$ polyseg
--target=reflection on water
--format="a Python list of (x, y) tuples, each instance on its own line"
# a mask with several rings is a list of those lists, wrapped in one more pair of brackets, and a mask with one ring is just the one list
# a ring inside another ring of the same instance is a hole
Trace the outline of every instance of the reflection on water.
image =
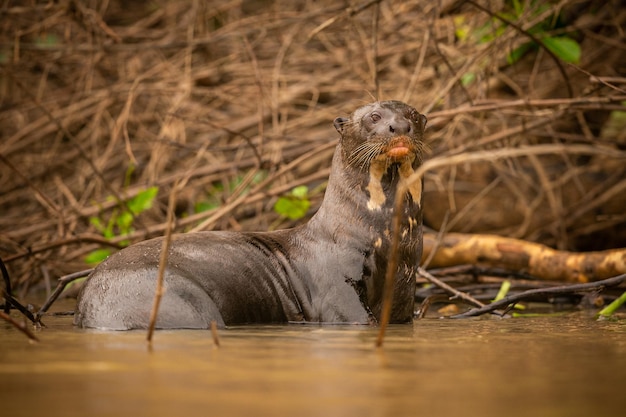
[(151, 351), (145, 343), (145, 332), (101, 332), (72, 328), (71, 318), (47, 318), (48, 328), (38, 333), (42, 343), (30, 344), (23, 335), (0, 322), (0, 398), (3, 416), (176, 416), (205, 415), (384, 416), (416, 415), (431, 416), (454, 415), (511, 416), (591, 416), (620, 415), (626, 408), (626, 395), (623, 388), (626, 365), (626, 322), (598, 322), (586, 316), (571, 315), (563, 317), (499, 320), (485, 319), (459, 321), (427, 319), (408, 325), (390, 326), (383, 349), (374, 348), (377, 329), (365, 327), (319, 326), (286, 326), (238, 327), (220, 332), (221, 348), (214, 347), (209, 331), (157, 331)]

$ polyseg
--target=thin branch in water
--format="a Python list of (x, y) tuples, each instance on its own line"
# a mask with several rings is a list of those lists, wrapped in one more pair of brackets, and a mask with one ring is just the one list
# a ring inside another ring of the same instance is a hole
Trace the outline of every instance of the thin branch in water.
[[(399, 244), (399, 238), (394, 237), (391, 242), (389, 257), (385, 278), (383, 293), (382, 309), (381, 313), (379, 333), (376, 342), (376, 347), (382, 347), (385, 333), (387, 327), (390, 319), (394, 288), (394, 283), (399, 259), (399, 252), (398, 248)], [(400, 230), (401, 215), (394, 215), (392, 220), (392, 230)]]
[(559, 294), (566, 294), (586, 291), (600, 291), (607, 287), (616, 286), (626, 282), (626, 274), (591, 283), (567, 285), (545, 288), (538, 288), (529, 290), (516, 294), (504, 297), (502, 300), (494, 302), (481, 308), (476, 308), (463, 313), (452, 316), (450, 318), (463, 318), (481, 315), (487, 313), (493, 312), (499, 308), (506, 307), (513, 305), (522, 300), (533, 297), (540, 296), (545, 296)]
[(450, 299), (458, 298), (463, 300), (468, 303), (481, 308), (486, 305), (470, 295), (466, 293), (460, 291), (454, 288), (442, 281), (437, 278), (420, 267), (418, 270), (418, 275), (426, 279), (433, 284), (451, 294), (453, 295)]
[(2, 290), (2, 294), (5, 299), (6, 304), (10, 306), (11, 305), (20, 312), (34, 324), (38, 324), (44, 326), (39, 320), (36, 320), (32, 313), (16, 299), (10, 294), (9, 294), (4, 290)]
[(177, 182), (174, 186), (169, 196), (167, 216), (167, 223), (160, 256), (158, 273), (153, 306), (150, 317), (147, 339), (148, 343), (151, 345), (161, 299), (164, 292), (163, 285), (165, 271), (168, 259), (172, 233), (175, 221), (174, 213), (176, 200), (176, 196), (180, 183)]
[(15, 320), (9, 315), (3, 312), (0, 312), (0, 317), (11, 324), (20, 331), (26, 335), (29, 339), (30, 340), (34, 342), (39, 342), (39, 339), (23, 324), (21, 324)]
[[(5, 283), (5, 290), (6, 294), (11, 294), (12, 291), (10, 279), (8, 271), (2, 259), (0, 257), (0, 270), (2, 274), (3, 279)], [(4, 312), (5, 314), (9, 314), (10, 310), (10, 306), (8, 301), (5, 297)]]
[(416, 318), (421, 320), (425, 316), (428, 310), (433, 303), (441, 301), (444, 302), (449, 301), (450, 297), (444, 294), (434, 294), (425, 298), (422, 302), (418, 310)]
[(217, 328), (217, 324), (215, 320), (212, 320), (210, 324), (211, 326), (211, 333), (213, 341), (216, 347), (220, 347), (220, 342), (218, 333)]
[(68, 284), (78, 279), (89, 275), (93, 270), (93, 268), (81, 271), (64, 276), (59, 278), (57, 286), (54, 291), (35, 315), (35, 319), (39, 324), (41, 316), (47, 312), (50, 307), (56, 300), (64, 290)]

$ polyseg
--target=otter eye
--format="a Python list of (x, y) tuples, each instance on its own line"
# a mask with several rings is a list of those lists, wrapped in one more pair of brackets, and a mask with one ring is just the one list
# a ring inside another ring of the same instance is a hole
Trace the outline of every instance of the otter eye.
[(381, 115), (379, 113), (375, 112), (370, 115), (372, 122), (376, 123), (381, 120)]

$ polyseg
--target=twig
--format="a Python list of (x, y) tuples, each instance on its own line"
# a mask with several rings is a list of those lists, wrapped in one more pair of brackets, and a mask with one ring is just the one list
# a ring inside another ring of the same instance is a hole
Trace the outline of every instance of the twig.
[(536, 281), (536, 277), (535, 277), (523, 272), (494, 267), (482, 267), (478, 265), (468, 264), (464, 265), (458, 265), (447, 267), (429, 269), (430, 274), (435, 275), (449, 275), (470, 274), (476, 277), (479, 275), (489, 275), (489, 276), (506, 278), (510, 277), (514, 277), (518, 279), (523, 279)]
[(372, 67), (373, 77), (375, 88), (376, 100), (381, 100), (381, 90), (379, 77), (378, 64), (378, 33), (380, 14), (380, 3), (376, 3), (373, 11), (372, 38), (372, 50), (373, 60)]
[(3, 290), (2, 289), (2, 293), (5, 299), (6, 303), (12, 305), (19, 311), (34, 324), (38, 324), (43, 325), (40, 321), (36, 320), (32, 313), (10, 294)]
[[(395, 276), (397, 269), (399, 254), (399, 239), (392, 239), (390, 250), (389, 259), (386, 272), (383, 293), (383, 297), (380, 322), (380, 327), (376, 343), (376, 347), (382, 347), (385, 332), (389, 322), (393, 298)], [(401, 219), (401, 215), (394, 215), (392, 223), (393, 230), (400, 230), (401, 226), (400, 223)]]
[(174, 214), (176, 199), (179, 183), (176, 183), (170, 194), (168, 203), (167, 220), (167, 224), (161, 250), (158, 274), (153, 307), (151, 313), (147, 337), (147, 341), (151, 344), (156, 322), (161, 299), (164, 292), (163, 285), (165, 271), (168, 259), (172, 233), (175, 221)]
[(318, 26), (308, 34), (308, 41), (317, 35), (317, 34), (333, 24), (334, 23), (342, 18), (349, 17), (353, 17), (374, 4), (380, 3), (383, 0), (372, 0), (367, 2), (360, 6), (354, 8), (350, 7), (346, 8), (343, 13), (335, 16), (327, 20), (323, 23)]
[(427, 257), (421, 264), (422, 268), (426, 269), (434, 257), (439, 247), (448, 228), (448, 223), (450, 212), (448, 209), (445, 214), (443, 219), (441, 223), (441, 226), (436, 236), (435, 243), (432, 247)]
[(417, 314), (416, 318), (419, 319), (423, 318), (432, 304), (439, 301), (449, 301), (450, 297), (444, 294), (432, 294), (425, 298), (422, 302), (418, 310), (418, 314)]
[(600, 291), (605, 288), (619, 285), (626, 281), (626, 274), (622, 274), (608, 279), (591, 283), (581, 284), (577, 284), (544, 288), (531, 289), (517, 294), (504, 297), (502, 300), (486, 305), (480, 308), (476, 308), (463, 313), (452, 316), (450, 318), (463, 318), (481, 315), (487, 313), (492, 312), (500, 308), (515, 304), (522, 300), (540, 295), (545, 296), (557, 294), (562, 294), (587, 291)]
[(469, 303), (481, 308), (486, 305), (470, 295), (466, 293), (460, 291), (450, 286), (429, 273), (421, 267), (418, 270), (418, 275), (426, 279), (430, 282), (434, 284), (438, 287), (453, 295), (450, 299), (459, 298)]
[(217, 330), (217, 324), (215, 320), (212, 320), (210, 324), (211, 326), (211, 333), (213, 341), (216, 347), (220, 347), (220, 342)]
[(45, 205), (53, 214), (62, 215), (62, 212), (58, 206), (36, 185), (16, 167), (3, 155), (0, 152), (0, 160), (6, 165), (23, 181), (38, 195), (39, 195), (45, 204)]
[[(7, 294), (11, 294), (12, 292), (11, 284), (9, 274), (7, 269), (2, 259), (0, 257), (0, 269), (5, 285), (5, 293)], [(9, 303), (7, 299), (5, 299), (4, 307), (4, 311), (7, 315), (10, 311), (10, 307)]]
[(121, 245), (102, 237), (90, 235), (82, 235), (76, 237), (58, 240), (44, 245), (30, 248), (22, 252), (6, 257), (7, 262), (13, 261), (24, 257), (31, 256), (35, 254), (59, 247), (73, 244), (90, 243), (96, 243), (105, 246), (109, 246), (117, 249), (121, 249)]
[(11, 324), (20, 331), (26, 335), (29, 339), (30, 340), (34, 342), (39, 342), (39, 340), (24, 324), (20, 324), (9, 315), (3, 312), (0, 312), (0, 317)]
[(50, 307), (64, 290), (68, 284), (78, 279), (86, 276), (90, 274), (93, 270), (93, 268), (81, 271), (64, 276), (59, 278), (57, 286), (54, 291), (35, 315), (35, 320), (39, 322), (42, 315), (46, 313)]

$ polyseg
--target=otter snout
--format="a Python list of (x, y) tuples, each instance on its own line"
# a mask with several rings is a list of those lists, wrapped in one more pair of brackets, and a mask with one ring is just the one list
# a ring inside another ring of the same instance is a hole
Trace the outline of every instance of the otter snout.
[(389, 132), (395, 135), (400, 136), (409, 134), (411, 130), (411, 124), (408, 120), (403, 117), (397, 117), (397, 116), (387, 123), (387, 127)]

